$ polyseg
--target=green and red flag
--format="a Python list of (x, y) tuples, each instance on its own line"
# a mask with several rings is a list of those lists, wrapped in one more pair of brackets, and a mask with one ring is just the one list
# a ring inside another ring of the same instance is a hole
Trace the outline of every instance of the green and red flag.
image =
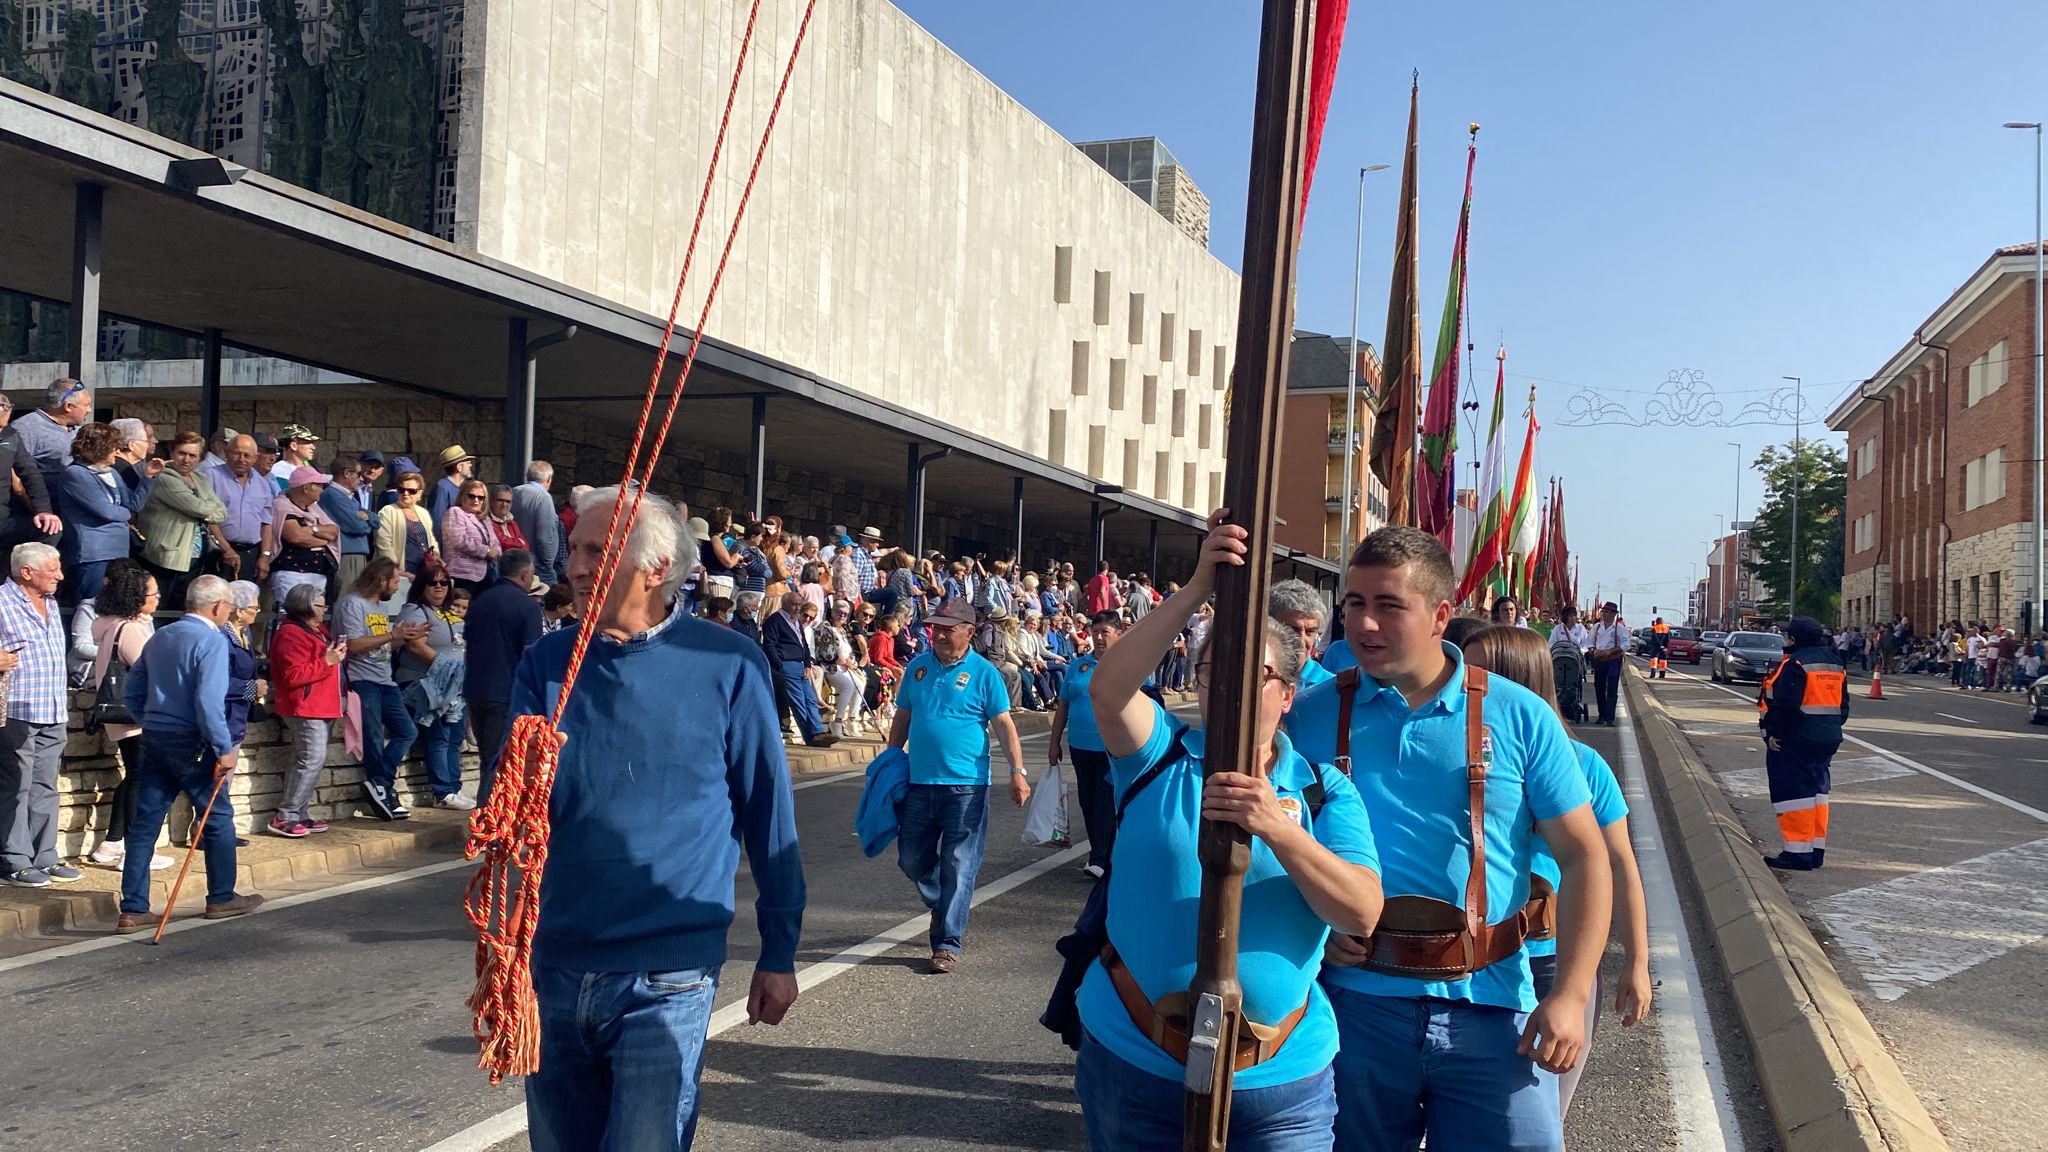
[(1419, 202), (1417, 183), (1419, 84), (1411, 86), (1411, 104), (1400, 196), (1393, 274), (1383, 352), (1385, 378), (1374, 422), (1369, 456), (1370, 468), (1387, 490), (1387, 524), (1412, 525), (1417, 522), (1415, 509), (1417, 416), (1421, 400), (1420, 326), (1417, 245)]
[(1508, 505), (1505, 552), (1513, 561), (1513, 578), (1508, 587), (1525, 605), (1528, 598), (1531, 557), (1539, 545), (1540, 521), (1536, 494), (1533, 489), (1534, 456), (1536, 435), (1539, 430), (1534, 411), (1535, 390), (1532, 384), (1526, 420), (1525, 441)]
[(1459, 603), (1467, 603), (1482, 587), (1505, 591), (1504, 581), (1507, 510), (1503, 480), (1505, 471), (1504, 424), (1504, 376), (1505, 348), (1498, 353), (1499, 367), (1486, 447), (1482, 460), (1481, 480), (1475, 494), (1478, 505), (1478, 515), (1471, 548), (1455, 599)]
[(1478, 125), (1470, 127), (1475, 141), (1468, 147), (1468, 165), (1463, 202), (1454, 245), (1446, 297), (1435, 350), (1430, 389), (1420, 432), (1421, 448), (1415, 472), (1417, 525), (1450, 546), (1454, 536), (1452, 508), (1455, 502), (1456, 421), (1461, 383), (1459, 370), (1466, 300), (1466, 262)]

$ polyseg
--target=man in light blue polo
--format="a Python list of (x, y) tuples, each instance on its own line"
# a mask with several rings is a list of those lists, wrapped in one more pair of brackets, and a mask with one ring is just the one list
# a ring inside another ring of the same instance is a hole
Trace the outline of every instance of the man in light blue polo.
[[(1296, 748), (1312, 761), (1334, 762), (1347, 753), (1354, 783), (1369, 813), (1387, 899), (1380, 932), (1366, 941), (1333, 934), (1322, 976), (1339, 1025), (1337, 1146), (1350, 1150), (1449, 1148), (1463, 1150), (1555, 1150), (1563, 1147), (1555, 1075), (1576, 1066), (1585, 1043), (1584, 1013), (1607, 935), (1612, 883), (1587, 787), (1562, 724), (1549, 703), (1502, 677), (1469, 677), (1460, 652), (1440, 639), (1452, 615), (1453, 574), (1448, 553), (1433, 535), (1393, 526), (1368, 535), (1350, 560), (1341, 608), (1359, 671), (1300, 694), (1292, 715)], [(1532, 828), (1540, 830), (1562, 869), (1556, 986), (1540, 1003), (1534, 995), (1521, 916), (1533, 853)], [(1478, 814), (1485, 836), (1484, 875), (1471, 881), (1473, 800), (1467, 766), (1475, 758), (1484, 771)], [(1353, 694), (1346, 748), (1338, 740), (1347, 687)], [(1476, 705), (1481, 725), (1468, 728)]]
[(986, 839), (991, 760), (990, 727), (1001, 735), (1011, 770), (1011, 796), (1020, 807), (1030, 796), (1018, 734), (1010, 715), (1007, 689), (996, 667), (970, 648), (976, 615), (970, 603), (955, 599), (927, 617), (932, 646), (911, 660), (902, 673), (888, 745), (909, 752), (910, 782), (899, 814), (899, 864), (931, 910), (931, 971), (950, 973), (957, 963)]

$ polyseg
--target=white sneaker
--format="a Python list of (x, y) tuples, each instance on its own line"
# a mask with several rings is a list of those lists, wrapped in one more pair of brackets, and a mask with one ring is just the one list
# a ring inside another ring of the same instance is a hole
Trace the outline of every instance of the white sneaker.
[(173, 857), (161, 854), (153, 854), (150, 867), (152, 871), (159, 871), (171, 868), (177, 862)]
[(435, 807), (445, 809), (465, 811), (473, 810), (478, 806), (474, 799), (463, 793), (458, 792), (438, 799), (435, 803)]
[(120, 866), (125, 859), (125, 842), (109, 840), (103, 842), (90, 853), (89, 859), (92, 863), (105, 866)]

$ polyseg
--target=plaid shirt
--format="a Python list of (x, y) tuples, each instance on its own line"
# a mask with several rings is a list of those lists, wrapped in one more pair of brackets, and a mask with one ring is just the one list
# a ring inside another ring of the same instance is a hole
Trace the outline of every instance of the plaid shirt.
[(877, 587), (880, 583), (874, 559), (867, 551), (864, 543), (857, 542), (849, 546), (843, 546), (849, 550), (855, 569), (857, 581), (863, 594)]
[(0, 586), (0, 647), (19, 653), (20, 662), (11, 675), (6, 708), (7, 718), (35, 725), (61, 724), (67, 721), (66, 632), (54, 597), (44, 600), (44, 611), (39, 615), (22, 589), (12, 579)]

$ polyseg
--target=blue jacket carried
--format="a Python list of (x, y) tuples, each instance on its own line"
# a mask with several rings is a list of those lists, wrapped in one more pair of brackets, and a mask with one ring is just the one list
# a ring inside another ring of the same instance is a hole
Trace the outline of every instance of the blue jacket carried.
[(135, 513), (143, 508), (147, 494), (140, 495), (112, 468), (102, 473), (82, 464), (71, 463), (59, 477), (56, 505), (65, 527), (60, 548), (67, 563), (107, 561), (129, 556), (131, 537), (129, 525)]
[(866, 771), (866, 782), (856, 811), (855, 828), (865, 855), (872, 858), (881, 854), (898, 835), (900, 806), (907, 792), (910, 759), (904, 750), (891, 747), (872, 760)]

